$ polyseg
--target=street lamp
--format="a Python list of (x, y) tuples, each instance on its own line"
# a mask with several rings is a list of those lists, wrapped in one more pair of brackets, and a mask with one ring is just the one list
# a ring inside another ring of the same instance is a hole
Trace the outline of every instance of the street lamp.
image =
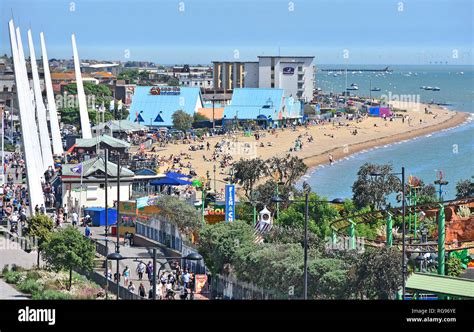
[[(112, 253), (107, 255), (106, 257), (107, 261), (110, 260), (115, 261), (113, 260), (117, 261), (117, 300), (119, 300), (120, 289), (119, 270), (119, 261), (125, 259), (119, 252), (114, 252)], [(106, 278), (108, 278), (108, 276), (107, 274), (106, 277)], [(107, 280), (108, 283), (108, 279)]]
[[(330, 201), (322, 200), (309, 200), (309, 196), (311, 189), (309, 185), (305, 181), (303, 184), (303, 189), (305, 196), (305, 201), (289, 199), (290, 203), (297, 202), (305, 202), (304, 227), (304, 292), (303, 294), (306, 301), (308, 297), (308, 263), (307, 265), (308, 257), (308, 228), (309, 206), (309, 202), (316, 203), (322, 203), (343, 204), (344, 200), (341, 198), (336, 198)], [(277, 195), (272, 197), (271, 201), (275, 203), (281, 203), (285, 201), (281, 196)]]
[[(403, 301), (405, 298), (405, 288), (407, 270), (406, 259), (406, 239), (405, 235), (406, 229), (405, 219), (406, 209), (406, 203), (405, 199), (406, 195), (405, 180), (405, 169), (403, 166), (400, 173), (393, 173), (385, 174), (373, 172), (369, 175), (376, 177), (390, 175), (396, 175), (396, 178), (401, 181), (402, 189), (402, 295)], [(401, 179), (397, 177), (401, 174)]]

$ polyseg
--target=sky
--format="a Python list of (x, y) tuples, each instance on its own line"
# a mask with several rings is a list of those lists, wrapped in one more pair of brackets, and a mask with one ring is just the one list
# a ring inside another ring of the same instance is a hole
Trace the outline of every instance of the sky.
[(209, 63), (214, 60), (226, 60), (255, 61), (259, 55), (313, 55), (317, 64), (427, 64), (434, 61), (452, 64), (473, 64), (474, 26), (474, 0), (306, 0), (75, 0), (0, 0), (0, 54), (10, 54), (8, 22), (13, 17), (16, 25), (21, 27), (26, 41), (26, 30), (31, 27), (39, 51), (39, 33), (44, 30), (49, 58), (72, 58), (71, 34), (75, 32), (80, 59), (130, 61), (150, 61), (161, 64), (197, 63)]

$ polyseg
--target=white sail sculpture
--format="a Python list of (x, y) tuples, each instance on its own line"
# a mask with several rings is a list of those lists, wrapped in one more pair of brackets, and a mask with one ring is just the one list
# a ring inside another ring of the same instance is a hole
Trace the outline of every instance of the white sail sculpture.
[(45, 169), (41, 153), (40, 147), (40, 143), (36, 121), (35, 116), (34, 101), (33, 92), (31, 89), (27, 73), (26, 61), (25, 60), (24, 51), (22, 43), (21, 34), (19, 27), (16, 27), (16, 31), (18, 51), (21, 69), (23, 77), (24, 82), (24, 86), (27, 90), (27, 113), (28, 111), (27, 123), (29, 130), (28, 134), (32, 141), (34, 148), (33, 152), (35, 157), (35, 161), (38, 172), (40, 172), (40, 176), (43, 177)]
[(36, 109), (37, 122), (39, 131), (41, 152), (43, 160), (43, 164), (45, 168), (45, 172), (51, 166), (54, 170), (54, 163), (51, 146), (51, 143), (48, 130), (46, 113), (46, 109), (44, 105), (43, 100), (40, 84), (35, 52), (31, 31), (32, 30), (27, 31), (30, 56), (31, 67), (33, 80), (33, 85)]
[[(29, 198), (29, 210), (32, 215), (34, 212), (34, 206), (44, 204), (44, 198), (41, 184), (39, 171), (36, 167), (34, 151), (35, 147), (29, 133), (29, 127), (27, 124), (27, 120), (29, 116), (27, 103), (30, 102), (28, 94), (30, 93), (29, 87), (24, 85), (24, 79), (22, 67), (20, 60), (19, 53), (13, 20), (9, 20), (9, 26), (10, 42), (15, 72), (15, 82), (16, 86), (18, 103), (20, 114), (20, 121), (23, 144), (24, 157), (26, 167), (27, 183)], [(26, 67), (25, 70), (26, 75)]]
[(51, 134), (53, 153), (55, 155), (62, 155), (64, 151), (63, 148), (58, 118), (51, 78), (49, 66), (49, 62), (46, 49), (44, 35), (41, 31), (40, 37), (42, 56), (44, 76), (44, 83), (46, 88), (47, 98), (47, 106), (49, 115)]
[(80, 67), (80, 62), (79, 58), (76, 43), (75, 36), (76, 35), (72, 34), (72, 42), (74, 63), (75, 73), (77, 88), (78, 101), (79, 103), (80, 117), (82, 136), (83, 139), (92, 138), (91, 128), (90, 125), (85, 94), (83, 85), (81, 72)]

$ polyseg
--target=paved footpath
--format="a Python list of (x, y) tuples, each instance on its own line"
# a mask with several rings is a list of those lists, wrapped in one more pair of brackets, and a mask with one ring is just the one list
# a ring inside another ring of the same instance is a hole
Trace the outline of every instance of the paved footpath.
[(9, 300), (18, 299), (18, 300), (25, 299), (29, 299), (28, 297), (23, 294), (19, 292), (13, 287), (5, 282), (4, 280), (0, 278), (0, 300), (4, 300), (5, 299)]

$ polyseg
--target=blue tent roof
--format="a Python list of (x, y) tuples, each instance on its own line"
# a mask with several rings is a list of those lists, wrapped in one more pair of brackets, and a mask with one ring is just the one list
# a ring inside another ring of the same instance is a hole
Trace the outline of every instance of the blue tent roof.
[(178, 178), (190, 178), (192, 177), (191, 175), (181, 174), (183, 173), (171, 172), (167, 172), (166, 175), (167, 177)]
[(167, 177), (163, 178), (156, 180), (150, 182), (150, 185), (169, 185), (174, 186), (189, 185), (193, 184), (190, 182), (179, 178), (173, 177)]
[(200, 88), (188, 87), (180, 87), (180, 94), (168, 95), (163, 94), (159, 95), (152, 95), (150, 92), (153, 86), (136, 86), (130, 109), (130, 120), (135, 122), (137, 112), (145, 125), (150, 125), (150, 119), (153, 126), (172, 126), (172, 114), (177, 110), (182, 110), (191, 115), (192, 115), (197, 111), (196, 107), (202, 107), (202, 99), (200, 91)]
[(241, 119), (254, 119), (266, 117), (275, 120), (287, 118), (299, 118), (301, 115), (301, 102), (296, 100), (292, 97), (284, 97), (284, 89), (264, 88), (236, 88), (233, 92), (232, 100), (230, 105), (225, 107), (224, 112), (224, 117), (227, 119), (232, 119), (236, 118)]

